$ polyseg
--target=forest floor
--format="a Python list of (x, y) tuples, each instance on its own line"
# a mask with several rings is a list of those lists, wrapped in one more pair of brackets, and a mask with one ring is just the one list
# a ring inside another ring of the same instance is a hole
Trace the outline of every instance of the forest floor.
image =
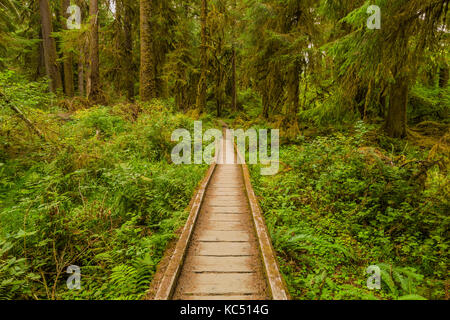
[[(426, 122), (410, 129), (408, 140), (390, 139), (383, 135), (379, 126), (372, 126), (361, 123), (338, 130), (334, 128), (314, 130), (282, 145), (280, 152), (280, 173), (272, 177), (260, 176), (258, 166), (252, 166), (253, 183), (261, 203), (282, 270), (293, 298), (302, 299), (449, 299), (447, 274), (448, 244), (447, 237), (450, 187), (448, 171), (449, 157), (449, 126)], [(369, 290), (366, 285), (368, 275), (365, 270), (371, 265), (380, 266), (382, 277), (381, 290)]]
[[(140, 299), (145, 295), (156, 268), (166, 248), (187, 217), (186, 208), (196, 187), (206, 171), (208, 165), (172, 165), (170, 159), (172, 131), (179, 128), (192, 128), (194, 119), (173, 112), (162, 103), (135, 106), (121, 103), (112, 107), (94, 107), (73, 112), (67, 119), (59, 118), (57, 109), (35, 114), (31, 118), (46, 134), (46, 143), (24, 127), (20, 119), (6, 117), (2, 128), (9, 131), (9, 140), (1, 142), (0, 167), (0, 298), (17, 299)], [(68, 290), (66, 269), (70, 264), (81, 267), (81, 290)]]
[[(46, 135), (47, 141), (43, 142), (16, 117), (3, 117), (0, 164), (0, 299), (141, 299), (145, 296), (158, 264), (187, 217), (186, 208), (199, 182), (206, 172), (207, 165), (171, 165), (171, 133), (178, 128), (193, 129), (194, 118), (177, 112), (171, 103), (162, 101), (151, 104), (121, 104), (77, 110), (75, 105), (62, 113), (60, 107), (28, 115)], [(412, 298), (449, 299), (447, 278), (449, 213), (448, 127), (426, 122), (410, 128), (410, 136), (407, 140), (388, 139), (378, 126), (358, 122), (346, 126), (303, 129), (300, 136), (281, 140), (279, 173), (274, 176), (260, 176), (259, 165), (250, 166), (254, 188), (259, 198), (285, 280), (294, 299), (387, 299)], [(82, 271), (82, 290), (67, 290), (65, 269), (72, 264), (80, 266)], [(367, 266), (376, 264), (382, 269), (382, 290), (373, 291), (366, 288)], [(225, 120), (235, 127), (272, 127), (259, 117), (244, 123), (237, 118)], [(201, 118), (204, 130), (214, 126), (214, 116), (206, 115)]]

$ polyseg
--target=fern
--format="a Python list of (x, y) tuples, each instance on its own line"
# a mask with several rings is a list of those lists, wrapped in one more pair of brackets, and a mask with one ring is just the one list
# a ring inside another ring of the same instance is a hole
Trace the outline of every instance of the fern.
[(397, 267), (393, 266), (383, 263), (382, 263), (377, 265), (379, 266), (381, 271), (381, 277), (382, 281), (388, 288), (390, 292), (396, 296), (411, 297), (415, 296), (420, 297), (420, 296), (416, 294), (417, 290), (416, 287), (423, 281), (423, 276), (415, 272), (415, 269), (411, 268), (403, 267)]

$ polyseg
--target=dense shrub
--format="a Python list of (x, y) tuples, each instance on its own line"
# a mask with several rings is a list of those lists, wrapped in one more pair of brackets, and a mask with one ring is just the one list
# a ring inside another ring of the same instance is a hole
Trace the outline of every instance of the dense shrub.
[[(69, 121), (52, 126), (56, 133), (54, 140), (44, 144), (39, 138), (30, 140), (34, 147), (29, 147), (26, 159), (7, 152), (0, 166), (0, 299), (138, 299), (144, 296), (168, 242), (175, 236), (175, 230), (182, 226), (187, 215), (186, 208), (198, 183), (204, 174), (206, 167), (194, 165), (177, 166), (170, 163), (170, 151), (174, 143), (170, 141), (172, 129), (185, 127), (190, 130), (193, 121), (185, 116), (168, 112), (159, 102), (142, 106), (138, 118), (132, 121), (124, 108), (97, 107), (77, 112), (71, 116)], [(67, 268), (71, 264), (81, 266), (81, 290), (68, 290), (66, 286)], [(19, 122), (18, 133), (7, 137), (11, 145), (25, 126)]]
[[(336, 133), (311, 139), (301, 138), (297, 145), (286, 145), (281, 148), (280, 160), (283, 168), (277, 176), (260, 177), (258, 167), (252, 167), (252, 177), (287, 281), (292, 295), (296, 298), (307, 299), (355, 299), (380, 297), (389, 298), (412, 297), (443, 298), (445, 294), (444, 288), (447, 275), (448, 247), (448, 236), (450, 204), (449, 199), (450, 185), (446, 169), (433, 166), (424, 172), (423, 166), (426, 159), (426, 153), (414, 148), (403, 146), (403, 151), (391, 153), (380, 148), (366, 146), (368, 128), (359, 122), (354, 133)], [(372, 292), (366, 288), (366, 267), (378, 264), (382, 271), (382, 291)]]

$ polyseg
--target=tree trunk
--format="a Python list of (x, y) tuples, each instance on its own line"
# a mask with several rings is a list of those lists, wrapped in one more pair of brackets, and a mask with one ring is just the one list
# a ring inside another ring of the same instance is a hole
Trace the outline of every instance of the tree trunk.
[[(39, 45), (37, 49), (38, 53), (38, 58), (39, 60), (37, 66), (36, 75), (35, 80), (46, 74), (45, 59), (45, 55), (44, 50), (43, 43), (39, 43)], [(40, 31), (39, 36), (40, 40), (42, 37), (42, 31)]]
[(440, 88), (444, 88), (448, 85), (449, 77), (449, 69), (448, 65), (444, 65), (440, 68), (439, 77), (439, 86)]
[[(85, 97), (87, 90), (87, 82), (88, 72), (89, 68), (86, 62), (89, 50), (88, 45), (89, 44), (85, 36), (82, 40), (81, 48), (79, 48), (79, 53), (77, 58), (78, 62), (77, 70), (78, 74), (77, 84), (78, 94), (81, 97)], [(81, 9), (81, 21), (84, 21), (86, 16), (87, 7), (84, 6), (84, 0), (78, 0), (75, 2)]]
[(198, 85), (196, 106), (200, 113), (204, 111), (206, 107), (207, 82), (207, 67), (208, 63), (207, 58), (207, 39), (206, 35), (207, 23), (207, 0), (202, 0), (200, 22), (201, 20), (201, 41), (200, 56), (201, 70), (201, 74)]
[(124, 8), (124, 46), (123, 65), (124, 69), (125, 81), (124, 85), (126, 89), (127, 94), (127, 98), (130, 102), (134, 100), (134, 91), (133, 68), (133, 53), (132, 30), (132, 10), (129, 3), (123, 0), (122, 0), (122, 4)]
[(406, 136), (406, 127), (407, 117), (406, 110), (407, 112), (408, 93), (409, 89), (408, 84), (408, 79), (405, 77), (397, 77), (395, 84), (392, 85), (390, 94), (388, 112), (386, 120), (385, 129), (386, 133), (391, 137), (396, 138), (401, 138)]
[[(63, 67), (64, 69), (64, 86), (66, 95), (73, 98), (74, 93), (74, 89), (73, 66), (73, 54), (70, 52), (65, 54)], [(61, 4), (62, 12), (62, 16), (66, 19), (63, 19), (63, 29), (67, 29), (66, 21), (69, 17), (69, 14), (67, 14), (67, 9), (70, 5), (70, 0), (62, 0)]]
[(217, 117), (220, 118), (221, 116), (221, 108), (220, 103), (218, 99), (216, 99), (216, 103)]
[(150, 20), (152, 16), (152, 0), (140, 0), (140, 46), (141, 62), (140, 69), (140, 97), (141, 101), (148, 101), (155, 97), (156, 97), (155, 64), (153, 50), (153, 45), (152, 32)]
[(89, 72), (88, 99), (95, 103), (99, 103), (101, 99), (100, 98), (100, 83), (99, 60), (99, 48), (98, 25), (98, 0), (90, 0), (89, 12), (90, 20), (90, 34), (89, 63)]
[(84, 97), (85, 95), (85, 82), (84, 67), (84, 63), (82, 58), (80, 57), (78, 64), (78, 90), (79, 96)]
[(231, 91), (232, 99), (232, 108), (231, 108), (235, 113), (237, 110), (237, 94), (236, 75), (236, 50), (233, 44), (232, 51), (232, 93)]
[(293, 123), (297, 121), (297, 114), (299, 110), (299, 94), (300, 76), (299, 72), (300, 67), (298, 62), (294, 62), (292, 67), (288, 74), (288, 110), (287, 114), (289, 122)]
[(270, 118), (269, 117), (269, 112), (270, 108), (268, 96), (266, 92), (263, 92), (262, 95), (263, 114), (263, 117), (266, 119)]
[(56, 47), (55, 40), (51, 37), (52, 29), (52, 16), (48, 0), (39, 0), (39, 5), (41, 18), (44, 53), (46, 71), (47, 75), (50, 79), (50, 90), (56, 94), (57, 90), (62, 88), (62, 83), (60, 71), (57, 62)]

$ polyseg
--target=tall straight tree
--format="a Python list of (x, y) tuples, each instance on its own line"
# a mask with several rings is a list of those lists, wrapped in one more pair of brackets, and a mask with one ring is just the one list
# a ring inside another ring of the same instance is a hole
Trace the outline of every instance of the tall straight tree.
[[(81, 40), (79, 50), (77, 63), (78, 63), (77, 69), (78, 77), (77, 81), (78, 93), (80, 97), (84, 97), (86, 95), (87, 71), (88, 43), (87, 38), (83, 36)], [(81, 11), (81, 21), (84, 21), (87, 13), (88, 9), (84, 0), (76, 0), (76, 4), (80, 7)]]
[[(66, 52), (64, 58), (64, 62), (63, 66), (64, 70), (64, 87), (66, 95), (70, 97), (74, 96), (74, 89), (73, 66), (73, 54), (70, 52)], [(62, 24), (63, 28), (67, 28), (66, 19), (69, 18), (69, 13), (68, 15), (67, 10), (70, 5), (70, 0), (61, 0), (62, 15), (64, 18)]]
[(90, 37), (89, 60), (89, 65), (88, 92), (88, 99), (95, 103), (100, 101), (100, 83), (99, 60), (99, 47), (98, 24), (98, 0), (90, 0), (89, 12), (90, 22)]
[(148, 101), (155, 97), (156, 97), (155, 64), (153, 50), (153, 44), (151, 23), (152, 13), (152, 0), (140, 0), (140, 53), (141, 57), (140, 64), (140, 97), (141, 101)]
[(236, 81), (237, 83), (236, 72), (236, 49), (234, 44), (233, 43), (232, 50), (232, 78), (231, 83), (232, 81), (231, 100), (231, 108), (235, 113), (237, 110), (237, 86)]
[(206, 107), (207, 81), (207, 69), (208, 65), (207, 56), (207, 37), (206, 33), (207, 29), (207, 0), (202, 0), (200, 22), (201, 20), (201, 42), (200, 55), (201, 73), (200, 78), (198, 83), (197, 98), (196, 105), (199, 112), (203, 112)]
[(123, 11), (123, 25), (124, 43), (123, 62), (122, 64), (124, 68), (125, 80), (124, 86), (126, 90), (127, 94), (127, 99), (131, 101), (134, 99), (134, 94), (133, 67), (133, 54), (132, 23), (132, 10), (131, 5), (128, 0), (121, 0)]
[(41, 23), (43, 43), (46, 72), (51, 81), (50, 84), (50, 90), (55, 93), (57, 90), (62, 88), (62, 83), (60, 71), (57, 62), (56, 47), (55, 40), (51, 37), (52, 29), (52, 16), (48, 0), (39, 0), (39, 4), (41, 19)]

